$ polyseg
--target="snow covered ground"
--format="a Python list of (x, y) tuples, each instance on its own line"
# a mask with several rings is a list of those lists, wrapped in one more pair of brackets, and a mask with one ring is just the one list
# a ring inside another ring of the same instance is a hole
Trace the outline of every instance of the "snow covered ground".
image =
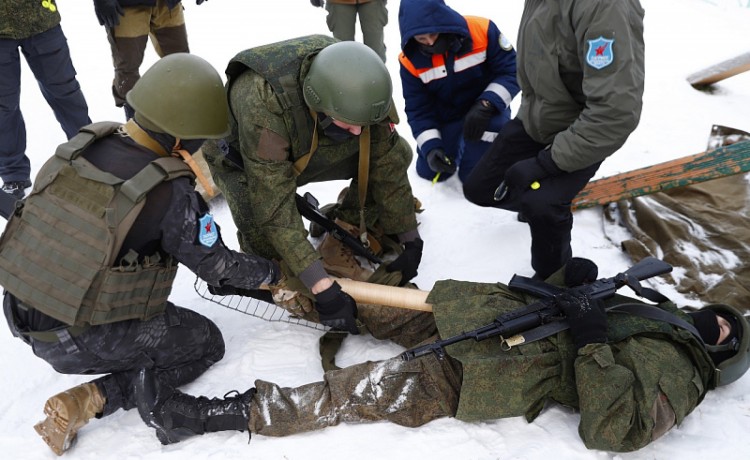
[[(163, 448), (134, 411), (118, 412), (104, 420), (95, 420), (80, 431), (78, 444), (65, 455), (72, 459), (135, 458), (379, 459), (384, 458), (481, 459), (734, 459), (747, 458), (750, 447), (750, 375), (733, 384), (708, 394), (704, 402), (677, 428), (655, 443), (631, 455), (587, 451), (577, 436), (578, 415), (567, 409), (552, 405), (532, 425), (519, 418), (470, 424), (446, 418), (413, 430), (386, 423), (339, 426), (322, 431), (284, 438), (255, 437), (248, 446), (246, 434), (232, 433), (210, 434)], [(712, 93), (695, 91), (686, 83), (686, 75), (747, 51), (750, 40), (750, 2), (743, 0), (640, 0), (646, 11), (646, 86), (642, 122), (622, 149), (603, 164), (599, 177), (703, 151), (712, 123), (750, 130), (750, 73), (720, 82)], [(528, 229), (510, 213), (477, 207), (464, 200), (457, 178), (433, 187), (410, 171), (414, 191), (426, 210), (419, 217), (426, 247), (416, 284), (429, 290), (435, 281), (448, 278), (487, 282), (508, 281), (513, 272), (530, 275)], [(245, 390), (257, 377), (291, 387), (320, 379), (322, 372), (316, 348), (320, 332), (305, 327), (267, 322), (201, 300), (193, 290), (194, 275), (182, 268), (171, 299), (179, 305), (191, 307), (215, 321), (224, 334), (228, 350), (224, 359), (183, 390), (218, 397), (233, 389)], [(325, 12), (302, 0), (246, 1), (212, 0), (199, 7), (189, 0), (185, 4), (191, 51), (210, 61), (222, 74), (228, 60), (241, 49), (308, 34), (326, 33)], [(42, 407), (47, 397), (87, 380), (84, 376), (58, 375), (4, 328), (0, 328), (0, 392), (0, 448), (5, 459), (54, 458), (53, 454), (32, 429), (43, 416)], [(91, 0), (67, 1), (58, 1), (80, 83), (88, 100), (92, 121), (123, 120), (123, 111), (114, 107), (111, 96), (111, 59), (104, 29), (98, 25)], [(64, 137), (27, 68), (23, 68), (22, 105), (29, 135), (28, 150), (34, 174)], [(597, 261), (602, 276), (610, 276), (630, 265), (617, 243), (605, 239), (599, 211), (587, 209), (576, 214), (573, 235), (574, 253)], [(515, 39), (524, 1), (448, 0), (460, 13), (491, 17), (508, 37)], [(388, 358), (403, 349), (365, 337), (348, 338), (338, 357), (339, 365)], [(394, 79), (396, 103), (403, 116), (397, 57), (399, 38), (397, 16), (399, 1), (389, 1), (390, 23), (387, 27), (388, 67)], [(227, 243), (237, 249), (231, 214), (219, 201), (212, 208)], [(308, 187), (323, 204), (334, 200), (344, 182)], [(660, 290), (678, 301), (695, 304), (665, 285)], [(414, 144), (405, 121), (399, 127), (401, 134)], [(157, 58), (149, 49), (143, 71)]]

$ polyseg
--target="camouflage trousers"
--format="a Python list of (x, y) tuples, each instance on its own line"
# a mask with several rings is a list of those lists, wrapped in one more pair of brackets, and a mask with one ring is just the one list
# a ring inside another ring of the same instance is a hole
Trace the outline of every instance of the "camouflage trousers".
[(447, 356), (441, 360), (431, 354), (409, 361), (403, 361), (399, 356), (383, 361), (364, 363), (338, 370), (325, 373), (323, 381), (309, 384), (295, 388), (282, 388), (275, 384), (260, 380), (255, 381), (257, 393), (250, 403), (249, 430), (253, 433), (269, 436), (283, 436), (321, 429), (341, 423), (358, 423), (385, 420), (407, 427), (416, 427), (439, 418), (454, 416), (457, 410), (462, 378), (462, 370), (459, 362)]

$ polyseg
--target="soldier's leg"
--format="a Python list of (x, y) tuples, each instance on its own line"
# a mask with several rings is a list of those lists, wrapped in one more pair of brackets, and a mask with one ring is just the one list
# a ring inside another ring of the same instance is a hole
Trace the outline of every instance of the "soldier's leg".
[(436, 419), (455, 415), (461, 386), (461, 365), (450, 357), (439, 360), (432, 354), (410, 361), (404, 361), (399, 357), (384, 361), (365, 363), (326, 373), (323, 381), (294, 388), (282, 388), (277, 385), (260, 380), (256, 381), (257, 392), (250, 404), (250, 415), (249, 426), (250, 432), (270, 436), (283, 436), (320, 429), (344, 422), (354, 423), (386, 420), (406, 427), (416, 427)]
[(116, 106), (121, 107), (126, 103), (125, 96), (141, 76), (139, 70), (142, 63), (150, 29), (151, 7), (127, 7), (123, 9), (124, 15), (120, 17), (120, 24), (112, 28), (107, 28), (107, 34), (110, 45), (114, 69), (114, 76), (112, 90)]
[(214, 323), (195, 312), (169, 304), (165, 313), (146, 321), (132, 320), (91, 327), (80, 335), (57, 342), (41, 342), (31, 339), (35, 354), (51, 364), (56, 371), (66, 374), (108, 374), (93, 381), (106, 400), (101, 415), (106, 416), (121, 408), (127, 410), (134, 407), (133, 386), (139, 370), (143, 368), (157, 369), (158, 378), (171, 386), (180, 386), (193, 380), (224, 356), (224, 342), (220, 332)]
[(26, 146), (26, 131), (25, 122), (20, 109), (21, 73), (19, 46), (21, 41), (8, 39), (0, 39), (0, 66), (3, 70), (0, 74), (0, 127), (0, 177), (4, 182), (23, 181), (30, 179), (30, 163), (28, 158), (25, 154)]
[(585, 186), (598, 169), (600, 162), (584, 169), (545, 179), (540, 189), (526, 191), (520, 194), (520, 211), (529, 223), (532, 238), (531, 247), (531, 264), (539, 278), (545, 279), (564, 265), (572, 256), (572, 250), (570, 246), (573, 217), (570, 205), (571, 201)]
[(59, 25), (51, 29), (26, 40), (22, 49), (29, 66), (38, 82), (41, 92), (54, 113), (68, 139), (72, 138), (82, 126), (92, 123), (88, 114), (88, 107), (79, 83), (76, 78), (76, 72), (72, 62), (66, 38)]
[(170, 10), (165, 0), (159, 0), (153, 12), (151, 20), (151, 29), (150, 34), (155, 51), (160, 57), (179, 52), (189, 53), (189, 50), (186, 27), (182, 5), (180, 4)]
[(386, 61), (386, 48), (384, 40), (384, 28), (388, 22), (388, 13), (385, 0), (373, 0), (369, 2), (360, 4), (358, 8), (359, 19), (363, 37), (363, 42), (377, 53), (384, 62)]
[(335, 38), (342, 41), (353, 41), (355, 37), (355, 28), (357, 9), (356, 5), (342, 4), (326, 2), (325, 8), (328, 12), (326, 20), (329, 29)]

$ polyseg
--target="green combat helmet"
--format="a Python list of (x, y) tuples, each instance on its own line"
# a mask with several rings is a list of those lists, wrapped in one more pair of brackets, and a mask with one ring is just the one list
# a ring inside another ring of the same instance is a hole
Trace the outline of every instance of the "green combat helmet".
[(313, 60), (303, 84), (304, 99), (308, 106), (315, 111), (347, 123), (362, 126), (378, 123), (387, 117), (391, 106), (392, 84), (388, 71), (381, 59), (373, 50), (361, 43), (352, 41), (336, 42), (324, 48)]
[(228, 114), (228, 107), (222, 79), (212, 65), (200, 57), (186, 53), (175, 53), (162, 58), (146, 71), (126, 96), (127, 103), (136, 111), (135, 120), (147, 129), (158, 132), (164, 132), (179, 139), (215, 139), (224, 137), (229, 133)]
[(715, 304), (704, 307), (718, 314), (729, 315), (736, 319), (735, 325), (738, 328), (736, 337), (728, 343), (721, 345), (706, 345), (706, 349), (711, 353), (723, 352), (732, 350), (736, 350), (735, 354), (719, 363), (716, 367), (718, 371), (716, 378), (716, 385), (721, 386), (726, 385), (735, 381), (744, 375), (750, 367), (750, 324), (745, 316), (741, 312), (734, 308), (727, 305), (719, 304)]

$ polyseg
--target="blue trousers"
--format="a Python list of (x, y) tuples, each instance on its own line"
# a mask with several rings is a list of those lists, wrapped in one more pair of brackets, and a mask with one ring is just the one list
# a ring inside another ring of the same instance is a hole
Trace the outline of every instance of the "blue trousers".
[(4, 182), (30, 180), (30, 162), (26, 154), (26, 127), (20, 108), (21, 70), (19, 49), (23, 54), (38, 83), (40, 89), (69, 140), (77, 133), (80, 127), (91, 123), (88, 113), (88, 107), (76, 77), (65, 35), (59, 25), (47, 31), (24, 39), (0, 39), (0, 177)]
[[(465, 182), (471, 172), (482, 157), (492, 144), (494, 138), (510, 117), (510, 110), (506, 109), (491, 119), (483, 140), (475, 141), (466, 141), (463, 136), (463, 119), (447, 123), (439, 127), (445, 152), (454, 159), (461, 182)], [(422, 152), (418, 149), (418, 157), (416, 167), (419, 176), (432, 181), (436, 173), (430, 169), (426, 159), (427, 152)], [(442, 173), (437, 181), (441, 182), (446, 180), (453, 175)]]

